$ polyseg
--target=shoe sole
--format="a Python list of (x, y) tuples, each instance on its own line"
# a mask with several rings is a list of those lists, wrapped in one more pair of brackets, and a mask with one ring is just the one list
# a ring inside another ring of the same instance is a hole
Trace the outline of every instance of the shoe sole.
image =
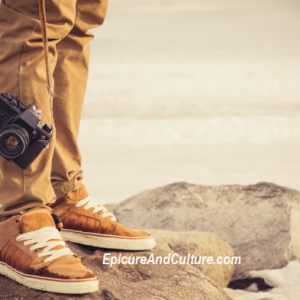
[(103, 234), (89, 233), (80, 231), (76, 231), (67, 229), (63, 229), (61, 233), (64, 240), (86, 245), (102, 248), (114, 249), (123, 250), (136, 250), (134, 251), (142, 250), (146, 250), (153, 249), (156, 243), (153, 237), (126, 237), (110, 235)]
[(30, 275), (20, 272), (3, 262), (0, 262), (0, 274), (12, 279), (21, 284), (33, 289), (51, 292), (55, 293), (72, 294), (81, 294), (92, 293), (98, 291), (98, 287), (99, 283), (96, 277), (93, 279), (68, 279), (55, 279), (39, 276)]

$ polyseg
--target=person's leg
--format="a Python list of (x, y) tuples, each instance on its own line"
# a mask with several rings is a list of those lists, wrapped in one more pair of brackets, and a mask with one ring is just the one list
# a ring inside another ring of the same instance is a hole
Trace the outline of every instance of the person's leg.
[(55, 89), (54, 116), (57, 132), (57, 136), (53, 159), (51, 179), (54, 190), (57, 196), (73, 191), (79, 188), (78, 180), (83, 179), (81, 168), (81, 155), (77, 143), (83, 102), (85, 94), (89, 68), (89, 62), (90, 42), (93, 38), (93, 34), (87, 31), (102, 24), (105, 18), (108, 4), (108, 0), (100, 1), (88, 1), (87, 5), (85, 0), (78, 0), (76, 8), (76, 16), (74, 28), (67, 36), (56, 45), (58, 51), (57, 64), (54, 73)]
[[(23, 105), (35, 104), (43, 113), (42, 123), (50, 122), (50, 106), (46, 86), (46, 75), (41, 33), (38, 11), (38, 0), (3, 0), (0, 7), (0, 93), (9, 93), (20, 99)], [(12, 162), (8, 162), (0, 156), (0, 215), (2, 219), (22, 211), (37, 210), (51, 211), (45, 204), (55, 201), (55, 194), (52, 187), (50, 177), (52, 165), (52, 159), (54, 148), (54, 142), (50, 147), (39, 156), (27, 169), (23, 170)], [(57, 58), (56, 44), (70, 32), (74, 25), (76, 13), (76, 0), (71, 1), (46, 0), (47, 25), (51, 59), (52, 71), (55, 67)]]
[(82, 179), (81, 158), (77, 143), (81, 112), (88, 74), (89, 56), (89, 43), (93, 37), (88, 30), (103, 23), (106, 12), (108, 1), (89, 1), (89, 5), (85, 4), (85, 0), (77, 0), (77, 13), (74, 27), (68, 36), (57, 44), (58, 54), (57, 66), (54, 73), (55, 85), (55, 92), (54, 117), (56, 121), (57, 133), (57, 139), (53, 158), (52, 173), (52, 182), (55, 192), (58, 197), (57, 201), (52, 205), (53, 212), (61, 217), (64, 227), (62, 234), (64, 239), (79, 243), (106, 248), (112, 248), (128, 250), (144, 250), (153, 248), (155, 244), (154, 238), (144, 231), (128, 229), (118, 223), (114, 216), (102, 206), (90, 198), (84, 186), (80, 181)]
[[(63, 293), (83, 294), (97, 291), (99, 283), (93, 272), (87, 269), (81, 264), (81, 260), (67, 247), (57, 229), (61, 229), (61, 221), (58, 216), (50, 215), (50, 209), (46, 205), (55, 200), (55, 194), (52, 187), (50, 176), (54, 143), (26, 170), (22, 170), (12, 162), (8, 163), (1, 156), (0, 161), (0, 216), (3, 222), (0, 223), (0, 274), (12, 279), (31, 288), (52, 292)], [(24, 105), (34, 104), (45, 113), (42, 122), (49, 122), (50, 116), (50, 107), (46, 87), (46, 77), (40, 25), (38, 14), (38, 0), (5, 0), (0, 7), (0, 92), (8, 92), (19, 98)], [(76, 0), (71, 1), (49, 0), (46, 4), (48, 27), (51, 50), (52, 70), (55, 66), (57, 55), (56, 45), (59, 40), (64, 38), (73, 27), (75, 18), (75, 8)], [(3, 221), (3, 217), (9, 217), (8, 220)], [(17, 213), (24, 212), (23, 216)]]

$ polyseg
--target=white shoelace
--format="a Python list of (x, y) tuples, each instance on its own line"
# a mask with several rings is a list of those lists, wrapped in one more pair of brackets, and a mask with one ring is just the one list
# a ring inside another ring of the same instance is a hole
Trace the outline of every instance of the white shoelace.
[[(55, 227), (44, 227), (40, 229), (35, 231), (22, 234), (15, 239), (18, 241), (24, 241), (24, 246), (31, 244), (35, 244), (29, 250), (34, 250), (45, 247), (42, 252), (37, 255), (39, 257), (48, 256), (44, 261), (45, 263), (66, 255), (72, 255), (74, 254), (70, 249), (66, 247), (66, 243), (62, 239), (60, 234)], [(61, 249), (57, 250), (49, 251), (60, 244), (65, 247)], [(59, 241), (52, 241), (57, 240)]]
[(84, 199), (79, 201), (76, 205), (76, 207), (80, 207), (86, 204), (86, 205), (83, 210), (87, 210), (91, 208), (93, 208), (95, 209), (91, 212), (95, 213), (100, 214), (102, 210), (104, 212), (101, 217), (106, 218), (104, 217), (111, 216), (111, 221), (116, 221), (116, 219), (114, 215), (111, 213), (109, 211), (108, 213), (106, 208), (98, 203), (98, 202), (94, 200), (89, 196), (88, 197)]

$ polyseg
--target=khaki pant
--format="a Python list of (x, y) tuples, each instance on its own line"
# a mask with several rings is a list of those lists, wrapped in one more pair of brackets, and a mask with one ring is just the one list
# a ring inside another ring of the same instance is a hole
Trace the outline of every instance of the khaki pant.
[[(89, 44), (93, 37), (89, 30), (102, 24), (106, 15), (108, 0), (46, 0), (46, 10), (48, 37), (50, 49), (51, 66), (53, 75), (55, 93), (54, 100), (54, 116), (56, 128), (56, 141), (34, 161), (27, 170), (23, 170), (12, 162), (8, 162), (0, 156), (0, 218), (2, 219), (23, 211), (36, 210), (50, 210), (47, 205), (54, 202), (57, 196), (79, 188), (78, 180), (82, 180), (81, 157), (77, 143), (78, 134), (83, 102), (87, 82), (89, 59)], [(23, 105), (35, 104), (43, 113), (42, 123), (50, 122), (50, 106), (46, 86), (46, 76), (40, 22), (38, 12), (38, 0), (2, 0), (0, 7), (0, 93), (9, 93), (20, 99)]]

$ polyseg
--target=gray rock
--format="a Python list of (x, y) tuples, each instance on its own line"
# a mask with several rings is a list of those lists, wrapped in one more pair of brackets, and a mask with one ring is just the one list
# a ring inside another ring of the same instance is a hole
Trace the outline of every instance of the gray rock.
[(187, 256), (188, 254), (196, 256), (196, 262), (199, 262), (199, 258), (208, 257), (212, 257), (213, 261), (209, 264), (204, 259), (204, 263), (197, 264), (193, 264), (193, 266), (201, 271), (206, 275), (217, 285), (221, 287), (227, 287), (231, 279), (234, 272), (234, 264), (216, 264), (217, 258), (220, 256), (224, 257), (228, 256), (230, 257), (234, 256), (234, 252), (230, 246), (213, 233), (193, 231), (175, 232), (155, 229), (153, 230), (147, 230), (156, 240), (156, 246), (154, 250), (172, 254), (176, 253), (181, 256)]
[(233, 280), (246, 278), (250, 270), (258, 270), (280, 268), (286, 265), (288, 261), (300, 257), (300, 192), (268, 183), (260, 183), (255, 185), (243, 186), (234, 185), (228, 186), (205, 186), (190, 184), (182, 182), (169, 185), (155, 189), (145, 191), (118, 204), (112, 210), (120, 223), (131, 228), (138, 228), (142, 229), (151, 228), (179, 231), (193, 230), (213, 232), (232, 247), (236, 256), (241, 256), (241, 264), (236, 266)]

